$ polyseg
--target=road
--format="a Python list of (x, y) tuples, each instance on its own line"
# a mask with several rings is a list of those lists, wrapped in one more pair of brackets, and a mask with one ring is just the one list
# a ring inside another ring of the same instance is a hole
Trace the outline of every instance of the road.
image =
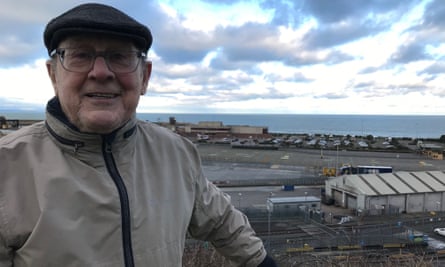
[(239, 149), (232, 148), (228, 145), (199, 144), (198, 149), (204, 162), (227, 162), (264, 164), (274, 168), (282, 166), (290, 166), (297, 168), (308, 170), (320, 170), (324, 167), (331, 167), (340, 166), (344, 164), (361, 165), (371, 165), (392, 166), (395, 171), (420, 171), (445, 170), (445, 160), (436, 160), (430, 159), (423, 155), (417, 154), (415, 152), (407, 153), (381, 152), (345, 150), (325, 150), (294, 148), (281, 148), (277, 150)]

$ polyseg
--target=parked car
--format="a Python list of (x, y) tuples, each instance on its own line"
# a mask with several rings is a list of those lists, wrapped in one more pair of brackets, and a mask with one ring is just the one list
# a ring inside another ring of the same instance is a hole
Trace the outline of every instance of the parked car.
[(436, 228), (432, 231), (435, 231), (433, 232), (439, 235), (445, 236), (445, 228)]

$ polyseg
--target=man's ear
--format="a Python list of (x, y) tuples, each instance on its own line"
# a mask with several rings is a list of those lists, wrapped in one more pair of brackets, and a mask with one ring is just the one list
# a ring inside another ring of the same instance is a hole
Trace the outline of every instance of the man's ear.
[(152, 62), (150, 61), (146, 61), (144, 65), (143, 76), (143, 86), (141, 91), (141, 95), (143, 95), (146, 93), (149, 81), (151, 76), (152, 68)]
[(46, 61), (46, 66), (49, 78), (50, 78), (52, 85), (56, 95), (57, 95), (56, 84), (56, 64), (51, 59)]

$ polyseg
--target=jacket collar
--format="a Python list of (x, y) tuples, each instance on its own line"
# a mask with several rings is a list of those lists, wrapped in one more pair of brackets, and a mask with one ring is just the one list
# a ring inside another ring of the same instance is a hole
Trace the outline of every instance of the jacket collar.
[(69, 121), (61, 108), (60, 103), (57, 97), (55, 97), (48, 101), (46, 111), (46, 126), (51, 135), (63, 146), (77, 153), (81, 149), (85, 149), (89, 151), (96, 151), (101, 149), (104, 142), (106, 142), (114, 147), (120, 146), (124, 143), (127, 143), (135, 133), (136, 127), (136, 119), (135, 115), (124, 125), (120, 128), (109, 134), (104, 135), (80, 132), (78, 128), (71, 123)]

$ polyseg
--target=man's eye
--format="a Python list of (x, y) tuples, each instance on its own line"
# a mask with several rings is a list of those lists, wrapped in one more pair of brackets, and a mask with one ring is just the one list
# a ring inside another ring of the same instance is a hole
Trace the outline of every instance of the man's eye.
[(114, 52), (109, 55), (110, 60), (115, 61), (119, 61), (126, 60), (127, 56), (126, 54), (118, 52)]
[(91, 53), (84, 51), (76, 51), (74, 52), (69, 54), (68, 56), (72, 57), (70, 58), (79, 59), (90, 59), (91, 57)]

